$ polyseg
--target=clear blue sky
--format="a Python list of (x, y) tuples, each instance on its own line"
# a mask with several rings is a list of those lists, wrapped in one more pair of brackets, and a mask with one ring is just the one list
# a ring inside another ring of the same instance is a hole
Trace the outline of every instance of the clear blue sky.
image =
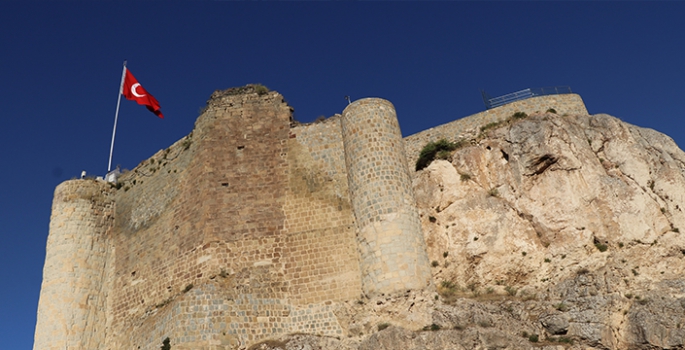
[(2, 349), (30, 349), (32, 345), (53, 190), (58, 183), (80, 175), (81, 170), (102, 175), (106, 170), (122, 61), (128, 58), (128, 67), (144, 87), (160, 101), (165, 117), (163, 121), (132, 101), (122, 101), (113, 163), (129, 169), (190, 132), (201, 108), (214, 90), (258, 82), (282, 93), (294, 109), (296, 118), (304, 122), (341, 112), (347, 104), (343, 97), (383, 97), (394, 103), (405, 135), (484, 110), (479, 88), (495, 96), (526, 88), (567, 85), (582, 96), (590, 113), (608, 113), (631, 123), (665, 132), (684, 145), (685, 47), (685, 2), (371, 2), (244, 2), (22, 2), (4, 2), (0, 11), (0, 143), (2, 167), (0, 174), (0, 279), (4, 285), (0, 290), (0, 336)]

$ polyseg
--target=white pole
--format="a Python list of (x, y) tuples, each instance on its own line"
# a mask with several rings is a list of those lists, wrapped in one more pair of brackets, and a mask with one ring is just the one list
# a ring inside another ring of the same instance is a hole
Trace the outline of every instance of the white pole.
[(123, 92), (123, 88), (126, 70), (126, 60), (124, 60), (121, 80), (118, 97), (115, 115), (114, 125), (113, 130), (109, 158), (107, 174), (111, 171), (111, 167), (113, 150), (115, 136), (118, 117), (121, 96)]

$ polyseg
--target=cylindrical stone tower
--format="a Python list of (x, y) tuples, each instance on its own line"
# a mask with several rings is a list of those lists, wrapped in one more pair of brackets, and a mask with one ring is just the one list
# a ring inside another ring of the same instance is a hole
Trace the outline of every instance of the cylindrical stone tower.
[(389, 101), (377, 98), (367, 98), (353, 102), (342, 113), (342, 132), (350, 193), (358, 231), (357, 237), (361, 258), (362, 285), (364, 293), (369, 296), (409, 289), (420, 289), (430, 285), (431, 273), (405, 154), (404, 145), (394, 107)]
[(54, 196), (49, 231), (34, 341), (34, 350), (53, 350), (72, 349), (87, 350), (105, 348), (105, 294), (103, 288), (108, 254), (110, 254), (106, 232), (112, 223), (112, 196), (109, 184), (101, 181), (89, 180), (70, 180), (57, 186)]

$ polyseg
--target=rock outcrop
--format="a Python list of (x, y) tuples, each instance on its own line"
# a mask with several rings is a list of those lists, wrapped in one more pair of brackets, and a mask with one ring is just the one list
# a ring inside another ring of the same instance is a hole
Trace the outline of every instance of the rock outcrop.
[(630, 349), (683, 348), (685, 344), (685, 236), (679, 230), (685, 228), (685, 153), (668, 137), (656, 131), (629, 125), (609, 115), (559, 115), (548, 113), (510, 121), (490, 130), (462, 135), (469, 143), (452, 154), (451, 160), (437, 160), (414, 176), (414, 186), (438, 294), (384, 296), (347, 304), (337, 315), (347, 324), (348, 336), (340, 339), (298, 335), (280, 339), (280, 343), (258, 344), (254, 349), (564, 349)]

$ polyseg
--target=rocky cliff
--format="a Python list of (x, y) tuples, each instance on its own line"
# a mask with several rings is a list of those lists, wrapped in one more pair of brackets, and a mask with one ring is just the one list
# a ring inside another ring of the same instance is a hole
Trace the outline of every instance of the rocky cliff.
[(668, 137), (653, 130), (629, 125), (609, 115), (563, 115), (540, 113), (474, 129), (460, 136), (465, 142), (445, 160), (437, 160), (414, 175), (413, 183), (437, 292), (408, 292), (347, 302), (335, 312), (340, 324), (349, 331), (345, 337), (333, 338), (293, 335), (258, 344), (252, 349), (494, 349), (563, 348), (634, 349), (683, 348), (685, 344), (685, 235), (679, 231), (685, 229), (685, 153)]

